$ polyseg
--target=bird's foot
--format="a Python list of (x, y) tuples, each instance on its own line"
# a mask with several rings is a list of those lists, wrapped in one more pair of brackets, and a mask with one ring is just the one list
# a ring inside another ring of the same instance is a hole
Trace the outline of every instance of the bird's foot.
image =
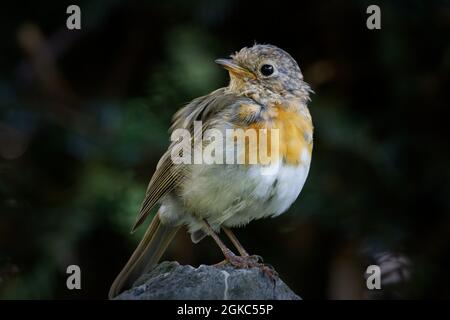
[(270, 279), (275, 282), (278, 277), (278, 273), (274, 269), (272, 266), (263, 263), (263, 260), (261, 256), (256, 255), (238, 256), (230, 251), (225, 256), (226, 260), (225, 261), (237, 268), (247, 269), (252, 268), (256, 268), (260, 269), (263, 273), (265, 275)]

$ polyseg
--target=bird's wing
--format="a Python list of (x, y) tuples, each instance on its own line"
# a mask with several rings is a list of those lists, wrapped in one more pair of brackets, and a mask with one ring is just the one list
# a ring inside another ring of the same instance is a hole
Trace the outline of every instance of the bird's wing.
[(170, 152), (166, 152), (160, 160), (156, 170), (151, 179), (147, 188), (146, 194), (139, 213), (132, 229), (133, 233), (137, 227), (140, 226), (157, 202), (173, 190), (183, 177), (183, 171), (185, 168), (181, 165), (174, 165), (171, 160), (170, 156)]
[[(132, 230), (133, 231), (144, 221), (154, 206), (164, 197), (171, 192), (182, 183), (186, 174), (189, 169), (189, 165), (183, 164), (174, 164), (171, 158), (172, 149), (177, 142), (173, 142), (158, 163), (157, 168), (149, 183), (144, 200), (137, 218)], [(192, 138), (194, 133), (194, 121), (202, 121), (202, 132), (214, 124), (212, 120), (214, 115), (235, 103), (237, 96), (227, 93), (225, 88), (221, 88), (208, 95), (195, 99), (175, 114), (170, 131), (172, 132), (177, 129), (182, 128), (189, 130)]]

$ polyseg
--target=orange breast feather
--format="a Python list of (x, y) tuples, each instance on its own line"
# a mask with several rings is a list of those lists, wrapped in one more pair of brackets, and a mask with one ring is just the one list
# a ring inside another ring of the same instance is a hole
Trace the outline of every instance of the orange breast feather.
[[(272, 148), (286, 164), (297, 165), (301, 164), (301, 154), (305, 148), (310, 154), (312, 151), (312, 134), (313, 128), (310, 116), (306, 108), (303, 112), (294, 109), (276, 106), (269, 109), (268, 112), (267, 120), (263, 120), (253, 123), (247, 128), (241, 129), (254, 129), (256, 132), (257, 144), (251, 144), (249, 139), (245, 140), (245, 163), (255, 163), (249, 160), (257, 158), (257, 163), (266, 163), (260, 160), (265, 150), (268, 157), (272, 156), (271, 152)], [(272, 141), (271, 129), (278, 129), (278, 141)], [(250, 112), (248, 105), (244, 105), (240, 112), (245, 113)], [(267, 135), (259, 129), (267, 129)]]

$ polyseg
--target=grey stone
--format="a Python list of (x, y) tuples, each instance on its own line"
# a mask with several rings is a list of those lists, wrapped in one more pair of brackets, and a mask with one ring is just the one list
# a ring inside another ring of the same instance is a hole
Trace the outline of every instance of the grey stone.
[(166, 299), (175, 300), (253, 300), (301, 300), (278, 276), (274, 281), (257, 268), (245, 269), (237, 269), (229, 265), (219, 266), (212, 266), (202, 265), (197, 268), (187, 265), (181, 265), (176, 262), (166, 262), (159, 263), (152, 271), (138, 279), (131, 289), (120, 294), (114, 299), (123, 300), (162, 300)]

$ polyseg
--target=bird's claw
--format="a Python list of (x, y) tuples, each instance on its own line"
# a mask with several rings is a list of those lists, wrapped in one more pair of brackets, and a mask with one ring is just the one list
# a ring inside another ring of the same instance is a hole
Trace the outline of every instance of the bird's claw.
[(265, 264), (264, 265), (262, 257), (257, 255), (245, 256), (239, 256), (232, 254), (226, 257), (227, 262), (237, 268), (247, 269), (252, 268), (256, 268), (260, 269), (263, 273), (265, 275), (270, 279), (275, 282), (278, 277), (278, 274), (271, 265)]

